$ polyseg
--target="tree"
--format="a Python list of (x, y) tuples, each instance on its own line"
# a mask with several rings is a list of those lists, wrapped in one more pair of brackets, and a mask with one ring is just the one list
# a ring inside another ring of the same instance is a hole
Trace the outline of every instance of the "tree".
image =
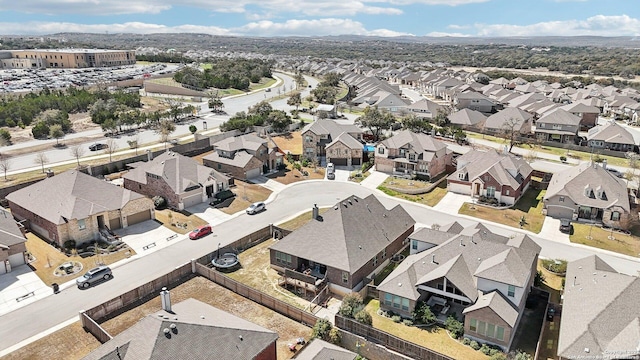
[(273, 111), (273, 109), (271, 105), (268, 101), (262, 101), (251, 107), (249, 107), (248, 112), (249, 115), (255, 115), (260, 117), (264, 119)]
[(105, 150), (105, 153), (109, 154), (109, 162), (113, 161), (112, 160), (112, 154), (117, 151), (118, 147), (118, 146), (117, 142), (113, 139), (109, 139), (106, 143), (107, 146)]
[(305, 80), (304, 77), (301, 72), (297, 72), (294, 76), (294, 78), (293, 78), (296, 83), (296, 89), (302, 86), (303, 85)]
[(5, 146), (10, 144), (11, 142), (11, 135), (9, 131), (5, 129), (0, 129), (0, 146)]
[(208, 105), (211, 111), (216, 112), (220, 112), (224, 108), (224, 104), (217, 91), (213, 92), (208, 92), (209, 98)]
[(137, 152), (139, 145), (139, 135), (136, 134), (132, 139), (128, 140), (127, 139), (127, 144), (128, 144), (130, 148), (135, 149), (137, 156)]
[(338, 311), (340, 315), (350, 318), (354, 318), (356, 313), (360, 312), (364, 307), (363, 301), (361, 297), (358, 293), (351, 293), (344, 296), (342, 303)]
[(49, 129), (49, 136), (56, 139), (56, 146), (60, 145), (59, 144), (59, 138), (63, 137), (64, 133), (62, 129), (62, 126), (58, 124), (54, 124), (56, 125), (52, 125)]
[(48, 158), (44, 152), (38, 152), (35, 157), (34, 162), (37, 164), (41, 165), (42, 171), (43, 174), (44, 172), (44, 165), (48, 163), (49, 162)]
[(45, 138), (50, 132), (49, 126), (43, 121), (38, 121), (32, 128), (32, 134), (35, 139), (38, 139)]
[(635, 181), (636, 185), (636, 196), (640, 195), (637, 190), (640, 190), (640, 172), (636, 171), (640, 168), (640, 155), (636, 153), (632, 152), (628, 152), (624, 155), (627, 158), (630, 170), (626, 171), (625, 178), (630, 181)]
[(166, 144), (168, 141), (170, 134), (174, 132), (176, 129), (175, 123), (170, 120), (166, 119), (165, 120), (161, 120), (158, 129), (156, 129), (156, 133), (160, 135), (161, 141), (165, 143), (165, 150), (167, 145)]
[(299, 106), (302, 104), (301, 93), (299, 92), (294, 92), (287, 101), (287, 104), (290, 106), (295, 106), (297, 112)]
[(425, 302), (419, 301), (416, 305), (414, 309), (413, 316), (415, 320), (425, 324), (431, 324), (436, 321), (436, 317), (429, 306)]
[(518, 138), (520, 135), (521, 120), (514, 118), (508, 118), (504, 123), (502, 127), (502, 137), (509, 142), (509, 147), (508, 151), (511, 152), (513, 147), (518, 143)]
[(354, 315), (355, 320), (361, 323), (368, 325), (372, 325), (372, 318), (371, 314), (364, 309), (363, 309), (358, 312)]
[(79, 145), (75, 146), (73, 146), (70, 150), (71, 153), (73, 157), (75, 157), (77, 161), (77, 165), (80, 166), (80, 161), (79, 163), (80, 158), (84, 155), (85, 151), (85, 148)]
[(453, 316), (449, 315), (446, 320), (445, 322), (445, 326), (453, 338), (457, 339), (463, 336), (464, 332), (464, 325)]
[(374, 141), (378, 142), (382, 130), (389, 129), (393, 123), (397, 122), (396, 121), (395, 117), (390, 113), (386, 111), (381, 111), (376, 107), (368, 107), (364, 110), (364, 114), (356, 119), (356, 122), (369, 129), (372, 133), (374, 137)]
[(7, 181), (7, 171), (10, 170), (11, 166), (10, 158), (7, 156), (1, 155), (0, 153), (0, 171), (3, 171), (4, 175), (4, 180)]
[(285, 130), (292, 122), (291, 117), (281, 110), (275, 110), (270, 112), (267, 118), (267, 123), (271, 125), (273, 131), (277, 132), (281, 132)]
[(197, 132), (197, 128), (196, 126), (192, 124), (192, 125), (189, 126), (189, 131), (193, 134), (195, 134)]
[(425, 119), (419, 117), (414, 114), (409, 114), (400, 119), (400, 121), (403, 127), (408, 130), (416, 133), (427, 132), (432, 129), (432, 125), (428, 123)]
[(329, 336), (333, 326), (329, 320), (323, 318), (319, 318), (316, 322), (312, 329), (311, 338), (319, 338), (326, 341), (330, 341)]

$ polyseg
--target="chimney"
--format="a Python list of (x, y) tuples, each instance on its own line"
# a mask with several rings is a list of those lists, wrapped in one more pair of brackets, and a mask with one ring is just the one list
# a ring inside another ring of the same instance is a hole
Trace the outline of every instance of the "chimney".
[(153, 154), (151, 150), (147, 150), (147, 159), (148, 161), (152, 161), (153, 159)]
[(167, 289), (166, 287), (163, 287), (161, 292), (160, 292), (162, 307), (162, 309), (166, 311), (171, 313), (171, 304), (170, 293)]
[(312, 210), (312, 219), (317, 220), (319, 216), (319, 210), (316, 203), (313, 207)]
[(607, 160), (605, 159), (603, 159), (602, 164), (603, 169), (605, 169), (606, 171), (607, 167)]

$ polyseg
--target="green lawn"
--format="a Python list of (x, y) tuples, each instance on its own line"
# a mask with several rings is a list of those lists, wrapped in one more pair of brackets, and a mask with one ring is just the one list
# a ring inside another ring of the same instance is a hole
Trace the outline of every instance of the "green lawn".
[(573, 232), (570, 236), (570, 241), (576, 243), (603, 249), (635, 257), (640, 255), (640, 238), (636, 235), (627, 235), (609, 230), (602, 229), (601, 227), (585, 224), (573, 223)]
[(440, 200), (445, 196), (447, 192), (446, 185), (446, 181), (442, 181), (436, 188), (434, 188), (431, 192), (424, 194), (415, 195), (403, 194), (388, 188), (382, 185), (377, 188), (388, 195), (408, 200), (414, 202), (424, 204), (432, 207), (439, 203)]
[[(544, 219), (542, 212), (543, 203), (542, 200), (546, 191), (544, 190), (538, 190), (529, 188), (513, 208), (501, 210), (490, 207), (475, 205), (470, 203), (466, 203), (460, 208), (459, 213), (470, 216), (526, 230), (536, 233), (540, 233)], [(525, 217), (526, 223), (521, 227), (520, 221), (523, 215)]]

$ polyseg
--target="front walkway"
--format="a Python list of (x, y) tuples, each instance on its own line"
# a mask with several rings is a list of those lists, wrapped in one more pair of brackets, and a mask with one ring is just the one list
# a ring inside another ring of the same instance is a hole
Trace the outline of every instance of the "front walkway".
[(387, 179), (389, 175), (385, 173), (379, 172), (372, 168), (370, 170), (369, 169), (370, 175), (366, 178), (360, 182), (360, 185), (370, 189), (375, 190), (379, 186)]
[(52, 288), (44, 284), (44, 283), (28, 265), (22, 265), (14, 268), (11, 272), (0, 275), (0, 316), (43, 298), (53, 294)]
[(468, 195), (459, 194), (450, 192), (446, 192), (448, 193), (433, 207), (436, 210), (451, 214), (458, 214), (459, 210), (465, 202), (471, 202), (472, 198)]

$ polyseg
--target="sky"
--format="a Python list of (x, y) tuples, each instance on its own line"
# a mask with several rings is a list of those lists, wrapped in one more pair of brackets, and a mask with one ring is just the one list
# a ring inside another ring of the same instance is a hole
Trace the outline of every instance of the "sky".
[(401, 36), (458, 36), (462, 37), (543, 36), (572, 36), (585, 35), (608, 36), (640, 36), (640, 0), (358, 0), (105, 0), (0, 0), (0, 35), (38, 35), (62, 32), (115, 33), (203, 33), (215, 35), (250, 36), (324, 36), (328, 35)]

